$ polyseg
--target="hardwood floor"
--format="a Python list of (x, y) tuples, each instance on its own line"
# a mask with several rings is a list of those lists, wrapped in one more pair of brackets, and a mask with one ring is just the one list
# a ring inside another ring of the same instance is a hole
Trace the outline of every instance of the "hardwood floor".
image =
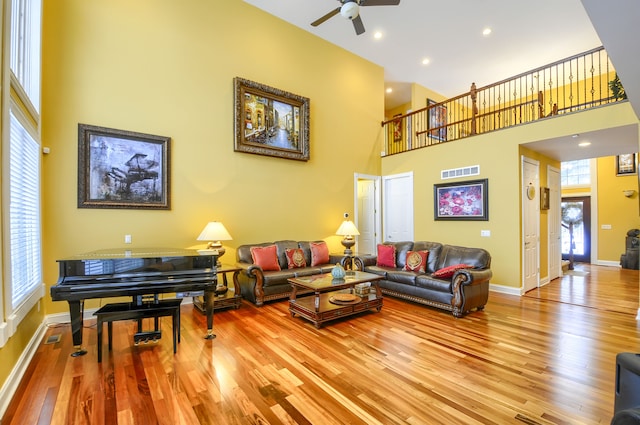
[(88, 355), (73, 359), (69, 325), (51, 326), (45, 338), (60, 334), (61, 342), (41, 345), (2, 420), (2, 425), (22, 424), (468, 424), (608, 424), (613, 414), (615, 361), (617, 352), (638, 351), (638, 271), (589, 266), (586, 276), (567, 276), (522, 297), (491, 293), (486, 309), (457, 320), (449, 313), (386, 297), (381, 313), (372, 312), (329, 323), (319, 330), (300, 318), (290, 318), (286, 300), (258, 308), (245, 302), (240, 309), (215, 313), (216, 340), (204, 341), (205, 318), (190, 305), (182, 306), (181, 343), (173, 356), (169, 318), (162, 321), (166, 336), (157, 344), (133, 346), (134, 322), (114, 322), (114, 352), (104, 352), (103, 363), (97, 364), (95, 320), (83, 332)]

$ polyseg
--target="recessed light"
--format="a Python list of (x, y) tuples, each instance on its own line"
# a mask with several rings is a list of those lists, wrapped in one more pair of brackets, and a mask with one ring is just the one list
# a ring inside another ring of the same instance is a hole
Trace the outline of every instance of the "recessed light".
[(428, 65), (430, 63), (430, 59), (428, 58), (424, 58), (421, 63), (424, 65)]
[(491, 34), (492, 33), (492, 29), (488, 27), (487, 27), (483, 29), (482, 34), (485, 36), (487, 36)]
[(373, 36), (375, 40), (376, 39), (381, 39), (383, 35), (382, 32), (378, 31), (376, 31)]
[(592, 142), (582, 142), (577, 145), (580, 147), (586, 147), (592, 144), (590, 143)]
[(574, 134), (570, 137), (574, 138), (578, 138), (579, 136), (579, 134)]
[(388, 93), (392, 93), (393, 91), (394, 90), (390, 87), (389, 87), (385, 90), (387, 94)]

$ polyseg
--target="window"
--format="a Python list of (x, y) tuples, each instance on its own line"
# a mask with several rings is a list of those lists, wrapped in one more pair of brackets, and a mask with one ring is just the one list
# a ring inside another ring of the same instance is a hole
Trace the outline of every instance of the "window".
[(13, 0), (11, 3), (12, 11), (11, 15), (10, 32), (11, 45), (10, 50), (10, 68), (18, 84), (12, 84), (13, 88), (21, 89), (26, 97), (23, 101), (28, 100), (28, 104), (37, 112), (39, 111), (40, 95), (41, 18), (41, 5), (40, 0)]
[(590, 186), (591, 182), (591, 159), (586, 159), (584, 160), (579, 160), (562, 162), (561, 167), (561, 187), (572, 186)]
[(2, 91), (2, 105), (9, 105), (1, 109), (2, 119), (8, 131), (3, 132), (2, 147), (2, 196), (4, 289), (0, 294), (4, 299), (0, 306), (0, 317), (5, 317), (7, 324), (3, 333), (0, 326), (0, 347), (16, 330), (18, 325), (31, 309), (45, 295), (42, 279), (40, 183), (41, 179), (40, 129), (41, 21), (42, 0), (11, 0), (5, 3), (10, 13), (6, 13), (2, 33), (3, 45), (9, 46), (8, 63), (3, 63), (1, 68), (2, 80), (10, 84), (10, 88)]
[(28, 297), (40, 287), (42, 281), (41, 264), (40, 199), (39, 146), (19, 121), (11, 109), (10, 118), (9, 164), (10, 173), (9, 182), (9, 249), (7, 253), (10, 258), (11, 306), (13, 310), (17, 309)]

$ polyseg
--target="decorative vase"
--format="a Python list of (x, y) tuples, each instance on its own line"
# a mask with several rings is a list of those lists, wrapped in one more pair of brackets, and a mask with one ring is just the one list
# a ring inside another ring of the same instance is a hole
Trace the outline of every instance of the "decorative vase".
[(346, 273), (344, 268), (343, 268), (338, 262), (334, 268), (333, 268), (331, 273), (333, 278), (336, 279), (342, 279), (345, 277)]

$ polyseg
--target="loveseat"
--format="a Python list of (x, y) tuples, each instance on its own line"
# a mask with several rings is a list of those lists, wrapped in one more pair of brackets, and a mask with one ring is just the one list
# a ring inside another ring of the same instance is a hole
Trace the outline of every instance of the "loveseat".
[[(482, 310), (488, 300), (489, 284), (492, 274), (490, 267), (491, 257), (488, 251), (480, 248), (471, 248), (424, 241), (404, 241), (402, 242), (386, 242), (378, 247), (378, 255), (358, 258), (357, 262), (364, 271), (380, 275), (385, 277), (378, 282), (383, 294), (405, 299), (430, 306), (451, 311), (455, 317), (461, 317), (473, 309)], [(425, 256), (424, 251), (429, 251)]]
[(242, 245), (237, 248), (236, 255), (236, 265), (241, 269), (237, 275), (238, 281), (243, 298), (261, 307), (265, 302), (289, 297), (291, 290), (291, 285), (287, 279), (297, 277), (331, 272), (332, 268), (343, 259), (343, 255), (330, 255), (325, 241), (303, 241), (283, 240), (281, 241)]

